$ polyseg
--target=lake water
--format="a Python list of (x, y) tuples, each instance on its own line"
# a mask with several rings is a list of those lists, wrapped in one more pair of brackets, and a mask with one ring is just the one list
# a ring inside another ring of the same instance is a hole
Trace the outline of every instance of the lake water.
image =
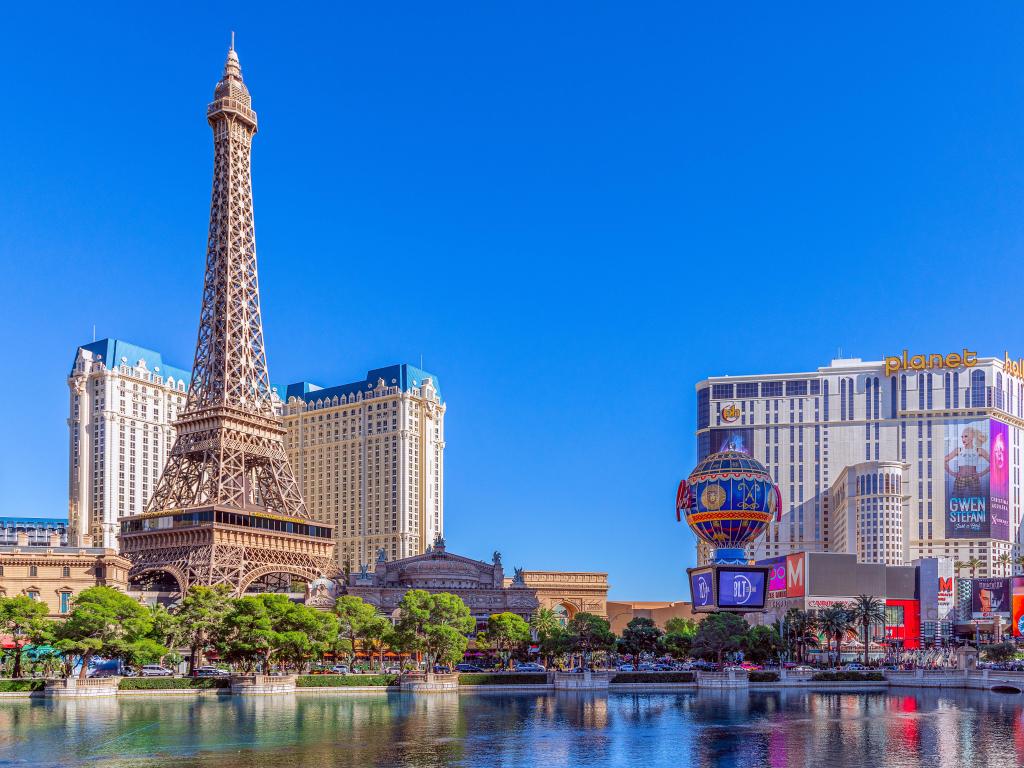
[(493, 768), (548, 766), (712, 767), (741, 766), (860, 768), (897, 767), (958, 768), (962, 766), (1013, 767), (1024, 765), (1024, 696), (961, 691), (815, 693), (793, 690), (779, 692), (646, 694), (614, 693), (609, 695), (505, 693), (412, 695), (408, 694), (227, 698), (141, 698), (55, 703), (43, 700), (0, 700), (0, 766), (86, 766), (102, 768), (190, 768), (194, 766), (292, 768), (391, 766)]

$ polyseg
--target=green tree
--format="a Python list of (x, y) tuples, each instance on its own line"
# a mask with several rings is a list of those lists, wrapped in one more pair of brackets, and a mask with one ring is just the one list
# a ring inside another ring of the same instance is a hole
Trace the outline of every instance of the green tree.
[(610, 628), (609, 622), (604, 618), (585, 612), (581, 612), (574, 615), (567, 625), (568, 644), (571, 651), (582, 655), (584, 667), (590, 667), (593, 652), (614, 649), (616, 639)]
[(369, 656), (376, 656), (378, 661), (378, 667), (382, 669), (384, 652), (394, 641), (395, 635), (394, 628), (389, 620), (382, 616), (378, 615), (371, 621), (366, 623), (361, 634), (362, 643)]
[(640, 661), (641, 656), (648, 653), (655, 654), (659, 648), (659, 642), (663, 634), (662, 630), (658, 628), (652, 619), (641, 617), (634, 617), (626, 626), (621, 637), (618, 642), (619, 651), (634, 656), (636, 662)]
[(364, 636), (367, 628), (372, 625), (378, 615), (376, 607), (366, 602), (358, 596), (344, 595), (337, 600), (334, 610), (337, 620), (339, 635), (346, 641), (345, 645), (348, 649), (350, 665), (354, 664), (360, 638)]
[(691, 639), (695, 636), (699, 625), (695, 619), (682, 617), (674, 617), (667, 620), (665, 624), (665, 634), (671, 634), (673, 633), (682, 635)]
[(801, 662), (805, 660), (805, 652), (807, 648), (818, 647), (817, 620), (813, 614), (796, 608), (790, 608), (781, 623), (780, 632), (785, 647), (795, 653), (797, 660)]
[(767, 625), (759, 625), (750, 628), (743, 639), (741, 644), (745, 657), (756, 663), (763, 663), (772, 659), (777, 658), (783, 646), (781, 638), (774, 627)]
[(749, 627), (746, 621), (738, 615), (725, 612), (708, 614), (700, 623), (692, 645), (692, 653), (699, 658), (714, 659), (720, 664), (725, 653), (734, 652), (740, 650)]
[(409, 645), (423, 653), (429, 671), (439, 661), (456, 662), (461, 659), (468, 644), (467, 634), (475, 629), (475, 621), (461, 598), (449, 593), (430, 593), (424, 590), (408, 590), (399, 604), (399, 617), (395, 627), (409, 639)]
[(87, 677), (89, 660), (96, 655), (119, 659), (128, 663), (135, 663), (140, 656), (152, 657), (157, 645), (149, 635), (153, 625), (149, 611), (137, 601), (111, 587), (98, 586), (85, 589), (73, 600), (72, 609), (63, 622), (55, 630), (55, 645), (66, 656), (81, 656), (80, 679)]
[(477, 643), (483, 647), (491, 647), (496, 651), (504, 668), (508, 666), (508, 661), (513, 652), (521, 647), (531, 639), (530, 628), (527, 622), (519, 615), (509, 612), (504, 612), (499, 614), (493, 614), (489, 618), (486, 630), (477, 635)]
[(0, 597), (0, 632), (11, 636), (14, 646), (11, 653), (14, 658), (12, 676), (16, 678), (21, 677), (23, 649), (26, 644), (38, 641), (48, 628), (46, 618), (48, 611), (46, 604), (41, 601), (32, 599), (26, 595), (19, 595), (12, 597)]
[(971, 556), (965, 564), (970, 571), (972, 578), (975, 578), (977, 574), (977, 570), (985, 563), (976, 556)]
[(692, 645), (692, 637), (686, 634), (675, 632), (668, 632), (661, 637), (659, 643), (660, 649), (666, 654), (676, 659), (684, 659), (690, 656)]
[(991, 662), (998, 663), (1012, 661), (1016, 656), (1017, 646), (1012, 642), (1002, 642), (1004, 643), (993, 644), (985, 647), (982, 652), (986, 660)]
[(265, 606), (271, 629), (271, 652), (267, 655), (268, 663), (272, 655), (286, 666), (299, 670), (311, 659), (321, 657), (338, 633), (338, 624), (335, 616), (292, 601), (284, 594), (263, 594), (258, 596)]
[(861, 594), (857, 597), (850, 606), (850, 616), (854, 622), (860, 624), (863, 632), (864, 648), (864, 664), (869, 665), (869, 649), (872, 627), (876, 624), (884, 625), (885, 621), (884, 603), (877, 598)]
[[(541, 656), (546, 665), (550, 665), (552, 657), (566, 652), (567, 634), (564, 626), (558, 616), (551, 608), (539, 608), (530, 618), (530, 628), (540, 647)], [(556, 647), (562, 649), (556, 651)]]
[(189, 647), (189, 675), (193, 674), (201, 653), (211, 644), (231, 606), (230, 588), (226, 585), (209, 586), (195, 585), (187, 590), (173, 611), (177, 624), (175, 640)]
[(252, 673), (261, 660), (268, 668), (270, 655), (279, 642), (272, 628), (271, 621), (265, 604), (258, 596), (247, 596), (232, 600), (228, 611), (216, 629), (214, 642), (220, 656), (230, 663), (238, 665), (243, 673)]
[(832, 642), (835, 641), (835, 663), (839, 663), (841, 659), (841, 647), (842, 641), (854, 625), (850, 609), (842, 603), (826, 607), (818, 616), (818, 626), (825, 637), (831, 659)]

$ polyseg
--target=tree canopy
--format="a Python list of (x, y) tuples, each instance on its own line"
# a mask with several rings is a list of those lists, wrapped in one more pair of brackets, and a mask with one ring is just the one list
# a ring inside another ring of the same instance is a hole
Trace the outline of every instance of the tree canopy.
[(715, 661), (721, 663), (724, 654), (741, 650), (744, 639), (749, 629), (747, 622), (740, 616), (725, 612), (708, 614), (700, 623), (692, 643), (691, 651), (694, 656)]

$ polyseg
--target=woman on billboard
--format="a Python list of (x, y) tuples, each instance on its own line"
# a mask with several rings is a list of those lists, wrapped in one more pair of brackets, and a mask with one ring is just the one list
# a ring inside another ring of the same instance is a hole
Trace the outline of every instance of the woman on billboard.
[(986, 448), (987, 436), (978, 428), (966, 424), (960, 436), (961, 444), (945, 457), (946, 472), (954, 478), (953, 495), (957, 497), (978, 497), (983, 495), (981, 481), (989, 472), (989, 454)]

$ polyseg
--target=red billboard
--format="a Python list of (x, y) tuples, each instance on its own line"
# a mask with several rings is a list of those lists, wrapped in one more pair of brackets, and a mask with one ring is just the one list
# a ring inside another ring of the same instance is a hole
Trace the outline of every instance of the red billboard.
[(806, 595), (806, 570), (805, 565), (806, 553), (802, 552), (786, 556), (786, 594), (787, 598), (802, 597)]

